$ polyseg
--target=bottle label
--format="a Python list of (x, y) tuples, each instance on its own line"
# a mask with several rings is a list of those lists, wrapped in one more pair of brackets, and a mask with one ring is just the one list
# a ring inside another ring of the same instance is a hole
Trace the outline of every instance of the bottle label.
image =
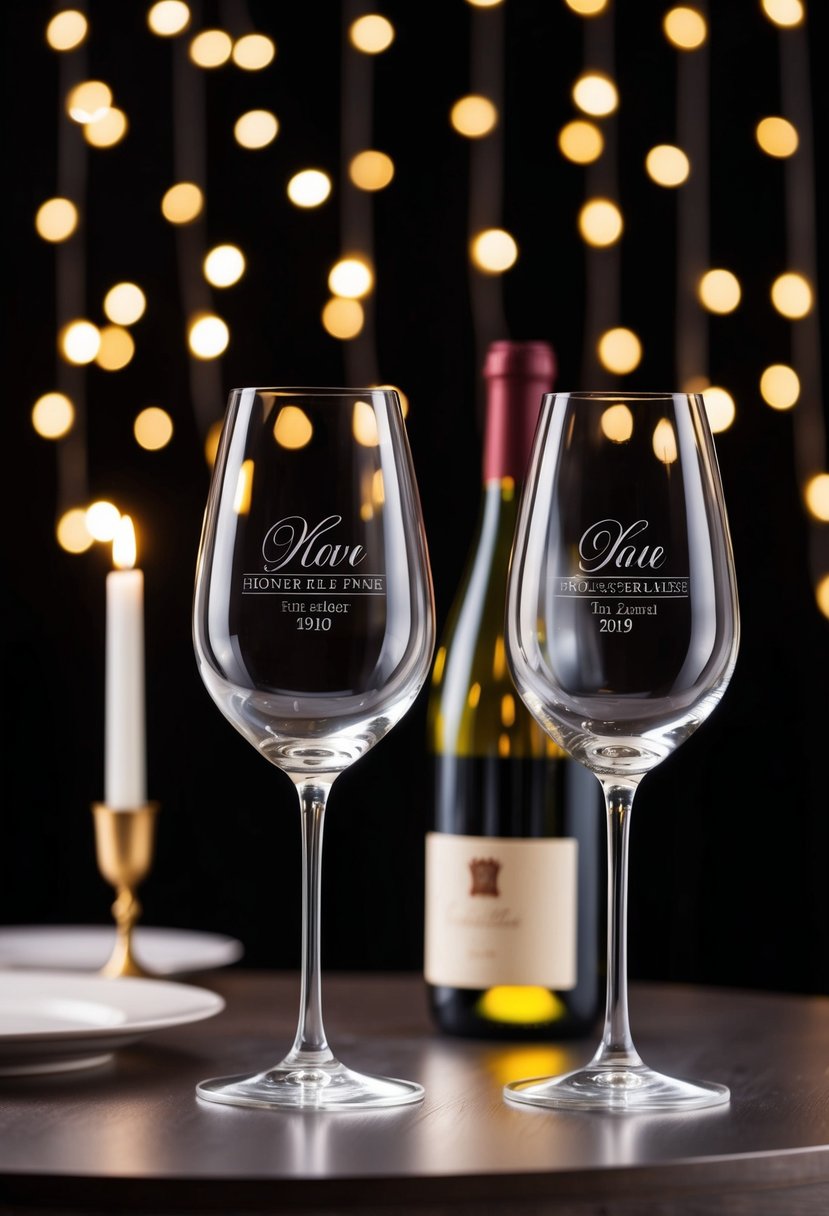
[(431, 832), (426, 836), (425, 949), (424, 972), (427, 983), (449, 987), (479, 989), (500, 985), (537, 985), (561, 991), (575, 988), (577, 981), (577, 840), (568, 838), (538, 839), (468, 836)]

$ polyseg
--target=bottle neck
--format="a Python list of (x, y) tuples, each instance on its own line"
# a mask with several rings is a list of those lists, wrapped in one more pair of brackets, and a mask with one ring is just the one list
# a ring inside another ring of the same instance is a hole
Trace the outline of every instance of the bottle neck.
[(483, 458), (483, 480), (485, 485), (495, 480), (510, 478), (518, 485), (523, 482), (528, 464), (542, 397), (551, 387), (549, 378), (541, 377), (493, 376), (488, 379), (486, 425)]

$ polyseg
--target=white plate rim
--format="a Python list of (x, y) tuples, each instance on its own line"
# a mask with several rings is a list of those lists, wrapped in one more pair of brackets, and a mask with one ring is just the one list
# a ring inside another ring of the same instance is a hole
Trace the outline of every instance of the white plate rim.
[[(0, 925), (0, 970), (56, 971), (96, 973), (105, 963), (116, 941), (116, 926), (103, 924), (42, 925), (38, 924)], [(153, 978), (165, 978), (227, 966), (240, 960), (245, 953), (242, 941), (227, 935), (197, 930), (138, 925), (133, 936), (136, 954), (153, 973)], [(67, 950), (75, 956), (71, 964), (63, 965), (58, 956)], [(185, 963), (188, 946), (192, 957)], [(174, 963), (170, 956), (171, 949), (174, 959), (177, 952), (179, 956)], [(34, 953), (26, 959), (26, 948)]]

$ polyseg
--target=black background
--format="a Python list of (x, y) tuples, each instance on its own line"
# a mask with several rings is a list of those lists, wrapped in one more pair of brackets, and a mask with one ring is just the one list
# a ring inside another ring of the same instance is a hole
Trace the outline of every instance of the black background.
[[(717, 438), (741, 590), (743, 641), (733, 682), (712, 719), (642, 784), (632, 833), (630, 972), (635, 977), (829, 993), (829, 840), (825, 764), (829, 717), (829, 627), (815, 605), (807, 554), (808, 528), (793, 467), (793, 416), (768, 410), (756, 389), (762, 367), (789, 358), (789, 327), (768, 304), (769, 284), (786, 267), (782, 164), (759, 154), (752, 134), (759, 117), (779, 112), (778, 39), (754, 0), (711, 5), (711, 263), (732, 267), (743, 281), (743, 303), (734, 316), (710, 319), (711, 377), (732, 390), (739, 406), (735, 425)], [(293, 789), (224, 721), (198, 678), (189, 630), (193, 575), (208, 476), (191, 403), (174, 230), (161, 219), (158, 202), (173, 178), (170, 45), (146, 31), (145, 3), (90, 4), (89, 75), (107, 79), (131, 121), (129, 137), (113, 150), (90, 150), (86, 239), (88, 315), (101, 320), (100, 301), (112, 282), (133, 278), (149, 297), (132, 365), (116, 375), (91, 368), (87, 374), (90, 494), (113, 499), (139, 521), (146, 586), (149, 796), (162, 803), (155, 865), (141, 892), (146, 924), (212, 930), (240, 937), (250, 966), (296, 967), (299, 956), (299, 829)], [(20, 1), (3, 5), (5, 300), (3, 390), (4, 743), (0, 923), (108, 923), (112, 893), (96, 870), (89, 805), (103, 795), (104, 586), (109, 546), (71, 557), (56, 546), (56, 451), (30, 427), (30, 407), (55, 376), (55, 250), (34, 234), (33, 213), (56, 189), (58, 62), (42, 38), (50, 6)], [(480, 479), (477, 354), (467, 265), (469, 144), (450, 130), (448, 109), (469, 87), (470, 8), (459, 0), (416, 3), (383, 3), (398, 32), (393, 48), (375, 60), (375, 145), (393, 155), (394, 183), (374, 198), (377, 347), (381, 380), (402, 386), (411, 403), (408, 426), (431, 551), (439, 624), (445, 619), (476, 524)], [(340, 7), (331, 1), (247, 5), (255, 26), (277, 40), (278, 58), (263, 74), (225, 68), (207, 75), (208, 245), (235, 240), (249, 257), (243, 282), (213, 298), (232, 333), (220, 370), (223, 395), (240, 384), (339, 384), (346, 378), (342, 346), (319, 325), (328, 269), (340, 254), (338, 194), (316, 211), (300, 212), (285, 200), (284, 182), (299, 168), (319, 164), (339, 179)], [(574, 218), (584, 197), (584, 170), (560, 158), (555, 135), (572, 113), (568, 90), (583, 65), (583, 21), (556, 0), (507, 0), (504, 225), (516, 236), (522, 255), (502, 285), (508, 337), (549, 339), (558, 351), (560, 388), (582, 387), (585, 251)], [(326, 831), (322, 962), (329, 969), (420, 969), (422, 942), (423, 836), (431, 817), (424, 692), (406, 719), (334, 786)], [(648, 147), (673, 140), (675, 55), (660, 32), (666, 3), (618, 3), (619, 197), (627, 225), (622, 247), (622, 318), (642, 336), (646, 354), (629, 387), (660, 390), (674, 385), (675, 194), (652, 185), (641, 167)], [(824, 29), (815, 3), (810, 34), (816, 131), (818, 216), (826, 213)], [(264, 104), (282, 123), (276, 143), (256, 154), (238, 148), (231, 133), (238, 113)], [(164, 405), (175, 419), (174, 441), (158, 454), (141, 451), (132, 438), (133, 416), (149, 403)], [(220, 24), (221, 12), (206, 4), (203, 25)]]

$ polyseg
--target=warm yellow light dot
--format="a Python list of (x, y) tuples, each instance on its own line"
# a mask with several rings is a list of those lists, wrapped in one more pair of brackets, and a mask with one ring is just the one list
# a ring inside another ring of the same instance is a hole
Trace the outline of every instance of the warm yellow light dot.
[(374, 508), (382, 507), (385, 501), (385, 492), (383, 472), (382, 469), (377, 469), (372, 476), (372, 482), (371, 497)]
[(232, 57), (235, 64), (244, 70), (255, 71), (263, 69), (272, 62), (276, 54), (276, 46), (272, 39), (264, 35), (253, 33), (239, 38), (233, 46)]
[(595, 198), (585, 203), (579, 212), (578, 225), (582, 238), (592, 246), (604, 247), (612, 245), (621, 237), (623, 229), (623, 221), (621, 213), (617, 205), (609, 199)]
[(147, 16), (148, 25), (152, 32), (159, 36), (166, 37), (174, 36), (186, 29), (190, 21), (190, 11), (188, 5), (181, 0), (160, 0), (149, 9)]
[(628, 441), (632, 435), (634, 423), (632, 412), (628, 406), (621, 402), (608, 406), (602, 413), (600, 423), (603, 434), (613, 442), (620, 443)]
[(96, 80), (91, 80), (80, 83), (69, 91), (66, 103), (67, 112), (74, 121), (80, 124), (94, 122), (102, 118), (112, 103), (112, 91), (104, 82)]
[(366, 14), (353, 22), (349, 31), (349, 36), (352, 43), (357, 49), (367, 54), (377, 54), (382, 52), (390, 46), (395, 36), (394, 28), (388, 19), (378, 14)]
[(226, 349), (229, 343), (229, 330), (227, 325), (218, 315), (206, 313), (193, 320), (189, 328), (188, 337), (189, 347), (195, 356), (204, 360), (212, 359), (220, 356)]
[(273, 431), (276, 441), (283, 447), (290, 450), (297, 450), (302, 448), (310, 442), (313, 434), (313, 426), (307, 414), (299, 407), (292, 405), (285, 405), (280, 410), (275, 422)]
[(470, 6), (483, 9), (496, 7), (501, 4), (504, 0), (467, 0)]
[(501, 720), (503, 725), (508, 728), (514, 725), (516, 714), (515, 698), (509, 693), (503, 695), (501, 699)]
[(805, 487), (804, 494), (807, 507), (810, 513), (817, 519), (825, 522), (829, 521), (829, 474), (821, 473), (810, 478)]
[(597, 350), (599, 360), (605, 368), (619, 374), (628, 374), (639, 365), (642, 355), (642, 346), (638, 337), (632, 330), (622, 327), (617, 327), (604, 332), (598, 341)]
[(74, 422), (75, 412), (73, 403), (66, 395), (58, 392), (48, 392), (36, 401), (32, 410), (32, 422), (35, 430), (42, 438), (57, 439), (68, 433)]
[(170, 223), (179, 224), (186, 224), (192, 222), (202, 211), (204, 202), (202, 190), (195, 183), (189, 182), (179, 182), (167, 190), (163, 197), (161, 205), (162, 214)]
[(600, 14), (607, 8), (608, 0), (565, 0), (568, 7), (574, 12), (582, 16), (594, 16)]
[(35, 226), (38, 233), (45, 240), (55, 243), (68, 239), (76, 230), (78, 222), (78, 212), (76, 206), (68, 198), (56, 197), (45, 201), (38, 209), (35, 219)]
[(584, 164), (593, 162), (601, 155), (604, 148), (604, 138), (600, 129), (593, 123), (583, 120), (575, 120), (566, 124), (559, 133), (558, 144), (560, 151), (566, 158), (575, 163)]
[(720, 433), (731, 427), (736, 415), (736, 407), (733, 396), (726, 390), (720, 387), (710, 386), (703, 389), (703, 400), (711, 432)]
[(135, 346), (134, 341), (128, 330), (118, 325), (110, 325), (100, 328), (100, 346), (95, 358), (96, 364), (104, 370), (114, 371), (122, 369), (130, 362), (134, 354)]
[(678, 452), (675, 433), (672, 424), (668, 420), (663, 418), (657, 424), (654, 430), (652, 443), (654, 452), (658, 459), (668, 464), (676, 461)]
[(727, 314), (733, 312), (740, 303), (741, 289), (739, 281), (733, 273), (725, 269), (719, 268), (708, 271), (702, 275), (698, 285), (698, 297), (702, 305), (711, 312), (719, 314)]
[(208, 467), (213, 467), (217, 454), (223, 426), (222, 420), (212, 422), (208, 430), (204, 443), (204, 454)]
[(498, 110), (491, 100), (482, 95), (470, 94), (459, 99), (452, 107), (450, 113), (450, 123), (458, 133), (469, 138), (480, 138), (490, 133), (498, 122)]
[(251, 458), (243, 460), (238, 472), (233, 504), (234, 511), (240, 515), (247, 515), (250, 511), (254, 473), (254, 462)]
[(370, 403), (359, 399), (354, 405), (352, 417), (352, 432), (357, 442), (366, 447), (373, 447), (378, 445), (379, 441), (376, 414)]
[(137, 284), (130, 282), (122, 282), (115, 285), (109, 290), (104, 298), (103, 307), (104, 313), (111, 322), (121, 325), (129, 325), (138, 321), (144, 314), (146, 307), (146, 298), (144, 292)]
[(349, 175), (352, 182), (357, 188), (369, 191), (376, 191), (384, 188), (390, 184), (394, 175), (394, 164), (390, 156), (380, 151), (368, 149), (355, 155), (349, 163)]
[(246, 262), (243, 252), (236, 246), (231, 244), (225, 244), (214, 247), (204, 258), (203, 269), (205, 277), (213, 286), (222, 288), (235, 284), (245, 274)]
[(786, 28), (797, 26), (804, 20), (804, 7), (800, 0), (762, 0), (762, 8), (766, 15), (774, 24)]
[(305, 208), (312, 208), (324, 203), (331, 193), (332, 184), (330, 177), (325, 172), (314, 169), (307, 169), (296, 174), (289, 180), (287, 188), (288, 197), (295, 205)]
[(138, 443), (143, 449), (153, 451), (163, 449), (170, 441), (173, 434), (173, 422), (168, 412), (160, 407), (151, 406), (145, 408), (136, 416), (133, 429), (135, 438)]
[(72, 508), (61, 516), (56, 527), (56, 534), (59, 545), (67, 552), (76, 554), (84, 552), (90, 548), (93, 543), (93, 539), (88, 530), (86, 523), (86, 510), (79, 508)]
[(110, 107), (103, 116), (83, 126), (84, 139), (93, 147), (111, 147), (120, 142), (128, 132), (128, 120), (126, 115), (119, 107)]
[(121, 518), (121, 514), (117, 507), (111, 502), (106, 500), (97, 500), (88, 507), (85, 514), (85, 520), (87, 529), (92, 538), (99, 542), (109, 542), (113, 540)]
[(707, 35), (707, 24), (705, 18), (701, 12), (695, 8), (684, 6), (678, 6), (668, 11), (663, 20), (663, 30), (668, 41), (678, 49), (687, 51), (696, 49), (705, 43)]
[(510, 269), (515, 263), (518, 256), (518, 246), (511, 234), (502, 229), (486, 229), (476, 235), (470, 244), (470, 255), (473, 262), (479, 269), (488, 274), (500, 274)]
[(372, 269), (366, 261), (360, 258), (352, 257), (339, 260), (332, 268), (328, 277), (328, 286), (333, 295), (343, 297), (355, 299), (364, 297), (371, 291), (374, 284), (374, 278)]
[(618, 92), (615, 84), (610, 77), (603, 73), (592, 71), (582, 75), (573, 86), (572, 95), (573, 101), (579, 109), (593, 116), (605, 116), (615, 111), (618, 105)]
[(690, 162), (684, 151), (674, 145), (657, 145), (648, 152), (645, 162), (647, 173), (656, 183), (665, 187), (672, 188), (680, 185), (686, 181), (690, 172)]
[(46, 31), (46, 41), (53, 50), (66, 51), (74, 49), (82, 43), (88, 34), (88, 23), (84, 14), (78, 10), (68, 9), (58, 13), (49, 21)]
[(792, 408), (796, 403), (800, 394), (800, 380), (794, 369), (787, 365), (781, 364), (776, 364), (768, 367), (762, 373), (760, 380), (760, 391), (764, 401), (771, 407), (778, 410), (786, 410)]
[(71, 363), (81, 365), (90, 363), (96, 358), (101, 342), (100, 330), (93, 323), (83, 320), (78, 320), (70, 323), (62, 330), (59, 336), (59, 349), (66, 360)]
[(781, 275), (774, 281), (771, 291), (771, 296), (774, 307), (784, 316), (790, 319), (799, 319), (808, 314), (812, 306), (812, 290), (809, 281), (802, 275), (793, 272)]
[(364, 312), (361, 304), (356, 300), (334, 297), (327, 302), (322, 311), (322, 322), (325, 329), (331, 336), (343, 340), (350, 340), (357, 336), (363, 328), (364, 320)]
[(823, 615), (829, 618), (829, 575), (825, 575), (818, 583), (816, 589), (816, 599), (818, 607)]
[(251, 149), (257, 149), (267, 146), (275, 139), (279, 129), (278, 119), (272, 112), (265, 110), (251, 110), (241, 115), (234, 125), (234, 135), (238, 143), (243, 147)]
[(500, 985), (486, 990), (477, 1003), (477, 1011), (488, 1021), (512, 1024), (534, 1024), (557, 1021), (563, 1016), (564, 1010), (563, 1002), (553, 993), (546, 988), (535, 986), (514, 986)]
[(205, 69), (213, 69), (219, 67), (228, 62), (231, 56), (233, 48), (233, 41), (227, 33), (220, 29), (209, 29), (201, 32), (192, 39), (189, 49), (189, 55), (192, 62)]
[(776, 158), (786, 158), (796, 153), (799, 143), (799, 137), (796, 127), (789, 121), (781, 117), (773, 116), (762, 119), (758, 124), (755, 133), (757, 142), (761, 149), (769, 155)]

